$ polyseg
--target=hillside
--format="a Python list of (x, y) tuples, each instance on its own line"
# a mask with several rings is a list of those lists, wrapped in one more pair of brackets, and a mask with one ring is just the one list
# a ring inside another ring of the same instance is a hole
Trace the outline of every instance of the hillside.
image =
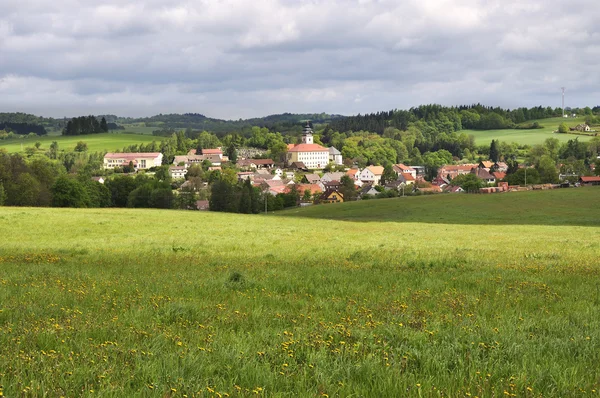
[(600, 187), (583, 187), (579, 188), (544, 191), (512, 192), (503, 194), (487, 195), (448, 194), (363, 201), (329, 205), (322, 205), (284, 211), (277, 214), (288, 217), (319, 218), (332, 220), (370, 222), (412, 222), (442, 224), (489, 225), (569, 225), (596, 226), (600, 225), (600, 209), (598, 201), (600, 197)]
[[(0, 207), (3, 237), (0, 247), (0, 362), (0, 392), (9, 397), (27, 394), (57, 396), (250, 396), (495, 396), (502, 395), (558, 397), (583, 395), (600, 389), (600, 316), (598, 291), (600, 236), (597, 207), (598, 188), (550, 192), (489, 196), (428, 197), (375, 201), (349, 204), (321, 206), (297, 212), (260, 216), (162, 210), (10, 208)], [(484, 209), (500, 211), (492, 202), (522, 199), (501, 214), (512, 223), (502, 226), (501, 217), (483, 218)], [(537, 203), (543, 208), (519, 225), (515, 222)], [(403, 208), (408, 208), (410, 222), (374, 222), (383, 219), (400, 221)], [(432, 224), (441, 211), (451, 224)], [(572, 215), (548, 222), (567, 210), (572, 205)], [(472, 212), (478, 218), (471, 226), (465, 220)]]

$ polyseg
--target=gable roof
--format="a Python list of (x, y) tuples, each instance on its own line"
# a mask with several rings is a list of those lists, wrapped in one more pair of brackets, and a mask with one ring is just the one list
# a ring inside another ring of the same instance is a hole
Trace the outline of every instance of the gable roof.
[(287, 152), (329, 152), (329, 149), (317, 144), (299, 144), (287, 150), (289, 151)]
[(327, 172), (329, 173), (325, 173), (321, 179), (322, 180), (331, 180), (329, 181), (335, 180), (339, 181), (345, 174), (344, 172)]
[(400, 174), (405, 181), (415, 181), (415, 178), (411, 175), (413, 174), (407, 173), (402, 173)]
[(202, 154), (205, 155), (215, 155), (213, 154), (219, 155), (223, 153), (221, 149), (217, 148), (213, 149), (202, 149)]
[(497, 180), (501, 180), (505, 178), (507, 173), (503, 172), (493, 172), (491, 173)]
[(491, 168), (494, 164), (494, 162), (490, 161), (481, 161), (480, 164), (481, 164), (486, 168)]
[(478, 178), (488, 180), (495, 179), (495, 177), (486, 170), (482, 168), (473, 168), (471, 171), (471, 173), (476, 175)]
[(600, 182), (600, 176), (584, 176), (580, 177), (580, 179), (582, 182)]
[(321, 179), (319, 175), (314, 173), (310, 173), (312, 174), (307, 174), (304, 176), (309, 183), (319, 182)]
[(330, 155), (341, 155), (341, 152), (334, 147), (332, 146), (328, 148)]
[(321, 187), (317, 184), (298, 184), (297, 186), (298, 190), (301, 194), (308, 190), (313, 194), (322, 192), (322, 191)]
[(382, 175), (384, 171), (384, 167), (382, 166), (368, 166), (367, 169), (371, 171), (374, 175)]
[(139, 158), (150, 158), (154, 159), (163, 155), (159, 152), (155, 152), (149, 153), (144, 152), (136, 153), (112, 153), (108, 152), (104, 157), (104, 158), (111, 159), (131, 159), (131, 160)]

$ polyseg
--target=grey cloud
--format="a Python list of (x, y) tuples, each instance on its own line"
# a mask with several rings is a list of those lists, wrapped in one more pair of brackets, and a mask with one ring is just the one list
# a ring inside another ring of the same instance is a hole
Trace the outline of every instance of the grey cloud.
[(559, 1), (441, 0), (434, 1), (264, 0), (183, 1), (147, 0), (137, 2), (78, 0), (5, 0), (0, 3), (0, 79), (0, 109), (25, 111), (58, 116), (105, 112), (132, 115), (145, 115), (163, 112), (199, 112), (216, 117), (237, 118), (280, 112), (305, 112), (360, 113), (436, 102), (450, 105), (477, 102), (508, 107), (542, 105), (556, 106), (559, 86), (568, 86), (571, 105), (595, 105), (600, 81), (595, 65), (600, 53), (600, 28), (595, 22), (600, 16), (594, 0)]

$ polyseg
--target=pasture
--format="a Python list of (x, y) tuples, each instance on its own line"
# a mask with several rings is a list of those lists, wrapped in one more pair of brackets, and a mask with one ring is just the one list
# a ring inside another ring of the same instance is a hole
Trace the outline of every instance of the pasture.
[[(544, 127), (540, 129), (525, 130), (517, 129), (485, 130), (462, 130), (461, 132), (474, 136), (477, 144), (480, 145), (489, 144), (493, 140), (505, 141), (510, 143), (515, 142), (522, 145), (529, 145), (542, 144), (546, 138), (556, 138), (563, 142), (579, 137), (579, 141), (589, 141), (592, 137), (583, 135), (565, 134), (556, 134), (554, 132), (563, 121), (570, 127), (572, 127), (585, 122), (585, 118), (579, 117), (577, 118), (555, 118), (541, 119), (536, 121)], [(537, 120), (533, 120), (526, 123), (532, 123)], [(594, 127), (598, 130), (600, 127)]]
[(150, 135), (118, 133), (104, 133), (100, 134), (73, 136), (43, 136), (35, 138), (20, 138), (0, 141), (0, 149), (4, 149), (10, 153), (24, 152), (27, 147), (34, 147), (35, 142), (41, 142), (40, 150), (47, 151), (50, 145), (53, 141), (57, 141), (59, 145), (59, 150), (67, 150), (72, 151), (80, 140), (88, 144), (88, 152), (97, 152), (121, 150), (125, 147), (134, 144), (149, 143), (153, 141), (160, 142), (163, 138)]
[[(203, 396), (341, 396), (421, 397), (426, 396), (493, 396), (556, 397), (596, 395), (600, 388), (600, 302), (600, 231), (599, 188), (465, 197), (463, 205), (452, 196), (401, 198), (366, 202), (329, 205), (302, 210), (264, 216), (176, 211), (118, 209), (0, 208), (3, 241), (0, 250), (0, 389), (5, 396), (154, 396), (158, 397)], [(499, 216), (484, 218), (485, 207), (492, 206), (488, 213), (496, 212), (507, 199), (518, 201)], [(446, 223), (433, 223), (437, 214), (446, 214)], [(531, 203), (538, 200), (541, 207), (532, 215)], [(578, 209), (559, 217), (569, 206)], [(477, 216), (469, 221), (470, 207)], [(529, 205), (518, 206), (520, 197)]]

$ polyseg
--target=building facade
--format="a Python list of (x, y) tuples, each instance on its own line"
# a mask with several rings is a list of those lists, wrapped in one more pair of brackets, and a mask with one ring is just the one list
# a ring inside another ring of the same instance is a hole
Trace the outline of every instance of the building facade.
[(156, 153), (108, 153), (104, 156), (103, 169), (113, 169), (116, 167), (121, 167), (128, 166), (131, 162), (137, 171), (154, 167), (162, 166), (163, 154), (158, 152)]
[(313, 131), (308, 123), (304, 128), (302, 138), (302, 143), (294, 146), (290, 146), (286, 155), (286, 161), (288, 165), (297, 162), (301, 162), (309, 169), (323, 169), (329, 162), (329, 157), (330, 153), (329, 149), (314, 143), (313, 138)]

